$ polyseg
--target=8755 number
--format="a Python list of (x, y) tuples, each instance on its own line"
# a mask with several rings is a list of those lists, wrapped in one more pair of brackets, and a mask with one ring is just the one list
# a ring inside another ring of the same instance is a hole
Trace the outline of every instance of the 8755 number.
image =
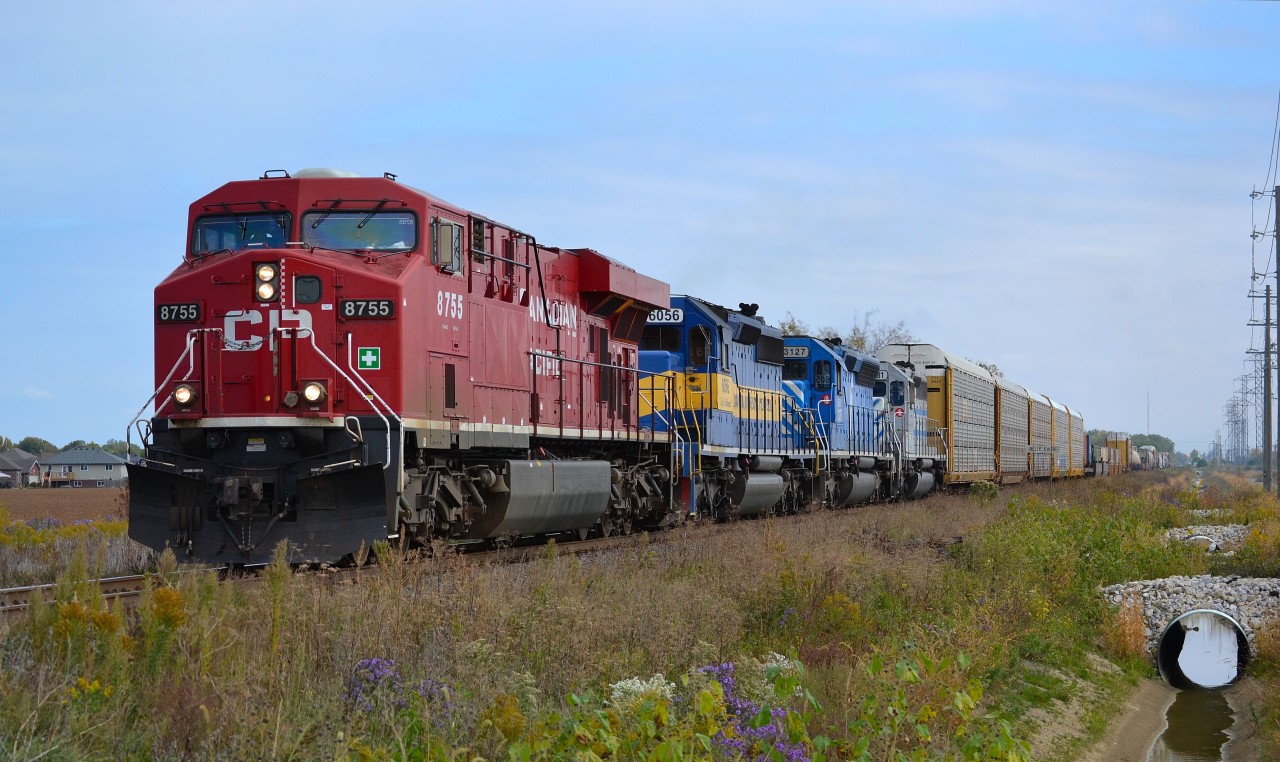
[(389, 299), (350, 299), (339, 301), (339, 313), (342, 317), (350, 319), (371, 318), (389, 318), (394, 317), (394, 301)]

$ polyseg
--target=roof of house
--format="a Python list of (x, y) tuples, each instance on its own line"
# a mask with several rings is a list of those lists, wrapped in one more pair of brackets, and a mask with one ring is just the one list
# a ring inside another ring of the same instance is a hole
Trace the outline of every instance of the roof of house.
[(43, 465), (114, 465), (125, 463), (122, 459), (112, 454), (96, 448), (77, 447), (56, 454), (41, 461)]
[(13, 470), (28, 471), (34, 463), (38, 460), (37, 456), (18, 448), (11, 448), (0, 453), (0, 469), (7, 470)]

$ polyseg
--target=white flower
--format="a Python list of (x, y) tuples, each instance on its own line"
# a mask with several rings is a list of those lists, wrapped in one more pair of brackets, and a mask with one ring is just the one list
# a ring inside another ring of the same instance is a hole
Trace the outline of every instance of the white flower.
[(609, 705), (620, 711), (626, 712), (636, 707), (643, 701), (664, 699), (669, 701), (673, 699), (676, 689), (674, 684), (666, 680), (663, 674), (659, 673), (646, 680), (636, 677), (631, 677), (610, 685)]

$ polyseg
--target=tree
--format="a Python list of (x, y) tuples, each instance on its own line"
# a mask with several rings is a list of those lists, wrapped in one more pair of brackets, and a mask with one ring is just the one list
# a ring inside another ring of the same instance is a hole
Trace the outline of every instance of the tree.
[(809, 335), (809, 328), (807, 324), (794, 316), (794, 314), (788, 311), (785, 318), (779, 322), (778, 326), (784, 336), (798, 336)]
[(58, 448), (50, 442), (41, 438), (33, 436), (28, 436), (17, 442), (17, 447), (29, 453), (36, 454), (50, 453), (58, 451)]
[(0, 436), (0, 451), (3, 451), (11, 449), (15, 447), (15, 445), (12, 440), (4, 436)]
[(77, 439), (63, 446), (59, 451), (62, 452), (77, 448), (81, 448), (102, 449), (101, 446), (94, 442), (87, 442), (84, 440)]
[(1173, 441), (1161, 435), (1155, 434), (1139, 434), (1131, 436), (1131, 440), (1134, 447), (1138, 447), (1150, 445), (1155, 447), (1158, 452), (1166, 452), (1171, 453), (1175, 451), (1175, 446)]
[(109, 439), (102, 447), (103, 450), (122, 458), (128, 453), (142, 458), (144, 453), (141, 447), (136, 444), (126, 444), (125, 440)]
[(916, 338), (905, 326), (904, 320), (892, 325), (873, 322), (876, 310), (868, 310), (863, 315), (861, 324), (855, 324), (843, 335), (832, 326), (824, 326), (814, 329), (790, 312), (779, 323), (779, 328), (784, 336), (812, 336), (825, 339), (830, 338), (840, 338), (844, 345), (849, 346), (866, 353), (873, 353), (880, 348), (890, 343), (908, 343), (915, 342)]
[(872, 353), (889, 344), (898, 343), (912, 343), (916, 341), (914, 334), (905, 326), (905, 322), (901, 320), (894, 324), (872, 322), (877, 310), (868, 310), (864, 312), (861, 324), (855, 324), (844, 337), (844, 342), (848, 345), (865, 352)]
[(995, 378), (1000, 378), (1004, 376), (1003, 372), (998, 367), (995, 363), (982, 361), (973, 361), (977, 365), (985, 369)]

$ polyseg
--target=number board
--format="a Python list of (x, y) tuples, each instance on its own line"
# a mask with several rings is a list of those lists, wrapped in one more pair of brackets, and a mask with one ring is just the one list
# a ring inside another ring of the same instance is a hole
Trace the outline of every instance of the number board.
[(648, 322), (652, 324), (679, 324), (684, 322), (684, 316), (683, 309), (679, 308), (672, 308), (670, 309), (655, 309), (650, 312), (648, 318)]
[(156, 321), (162, 323), (189, 322), (200, 322), (202, 312), (200, 303), (182, 303), (180, 304), (162, 304), (156, 306)]
[(783, 351), (783, 357), (791, 359), (801, 359), (809, 357), (809, 348), (806, 346), (784, 346)]
[(344, 299), (339, 301), (339, 315), (344, 318), (351, 319), (381, 319), (394, 317), (395, 311), (394, 300), (388, 299)]

